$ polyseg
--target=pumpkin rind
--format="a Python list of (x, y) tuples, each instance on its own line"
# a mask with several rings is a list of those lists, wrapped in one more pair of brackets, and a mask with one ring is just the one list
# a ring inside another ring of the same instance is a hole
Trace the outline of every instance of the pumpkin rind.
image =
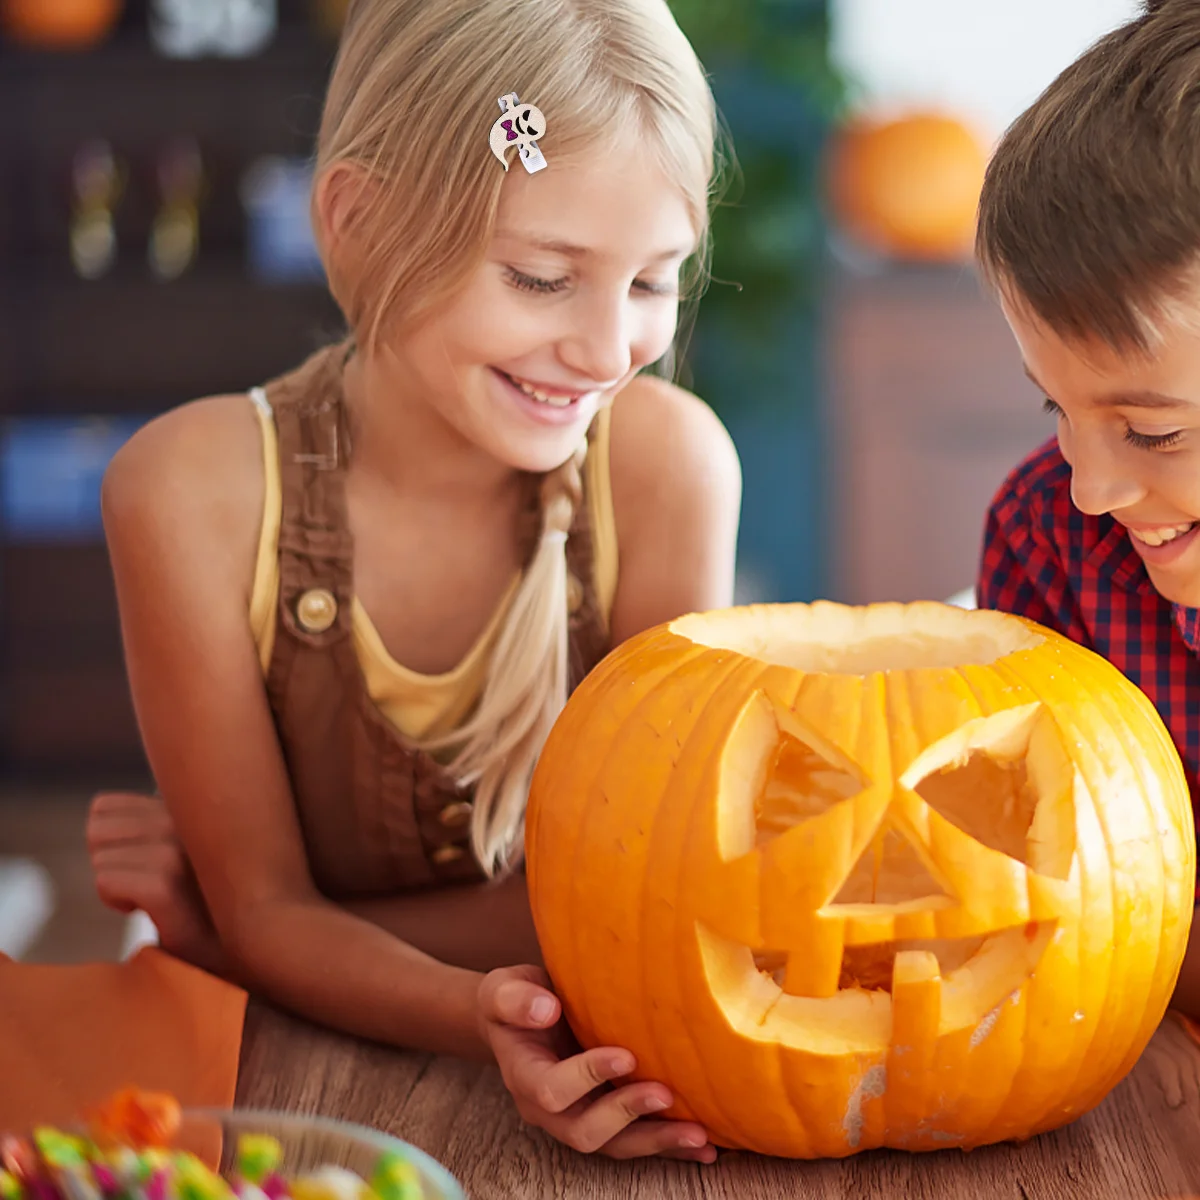
[[(582, 1045), (622, 1045), (637, 1055), (637, 1077), (662, 1080), (676, 1095), (671, 1115), (699, 1119), (719, 1144), (796, 1157), (840, 1156), (878, 1146), (931, 1149), (1026, 1137), (1068, 1122), (1097, 1104), (1132, 1066), (1164, 1013), (1182, 960), (1193, 907), (1195, 848), (1192, 809), (1178, 755), (1150, 702), (1109, 663), (1058, 635), (1018, 618), (920, 604), (853, 609), (821, 604), (746, 609), (687, 619), (647, 632), (614, 651), (576, 691), (548, 740), (533, 782), (527, 821), (528, 878), (534, 917), (548, 970)], [(683, 632), (757, 622), (764, 628), (845, 620), (1015, 631), (1025, 647), (983, 665), (918, 667), (858, 674), (803, 670), (687, 637)], [(740, 786), (757, 760), (737, 737), (759, 737), (766, 719), (812, 742), (833, 771), (852, 770), (863, 788), (750, 851), (720, 851), (736, 835)], [(935, 806), (956, 780), (922, 794), (921, 766), (957, 753), (942, 771), (991, 766), (988, 737), (1037, 784), (1030, 853), (1039, 871), (963, 830), (961, 814)], [(893, 903), (837, 904), (835, 892), (873, 845), (873, 888), (882, 877), (878, 847), (895, 843), (926, 861), (946, 894)], [(854, 956), (887, 955), (891, 937), (913, 945), (895, 947), (890, 990), (832, 982)], [(750, 956), (770, 950), (788, 957), (782, 985), (754, 966)], [(943, 970), (938, 953), (964, 962)]]

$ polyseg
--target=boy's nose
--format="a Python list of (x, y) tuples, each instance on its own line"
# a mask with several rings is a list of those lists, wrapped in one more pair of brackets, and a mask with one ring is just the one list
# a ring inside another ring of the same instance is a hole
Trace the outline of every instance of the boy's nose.
[(1098, 516), (1134, 506), (1144, 498), (1146, 491), (1137, 474), (1131, 469), (1126, 456), (1105, 445), (1100, 438), (1076, 438), (1069, 455), (1065, 454), (1072, 468), (1071, 497), (1076, 507), (1085, 514)]

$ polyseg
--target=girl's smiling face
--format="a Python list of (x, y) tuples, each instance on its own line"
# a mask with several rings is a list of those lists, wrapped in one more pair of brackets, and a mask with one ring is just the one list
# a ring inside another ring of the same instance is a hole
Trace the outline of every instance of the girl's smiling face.
[(1200, 333), (1177, 321), (1166, 325), (1152, 355), (1120, 354), (1099, 341), (1064, 341), (1009, 297), (1001, 299), (1005, 315), (1022, 351), (1026, 372), (1046, 397), (1046, 409), (1056, 417), (1059, 446), (1072, 471), (1072, 500), (1082, 512), (1095, 516), (1109, 514), (1127, 530), (1155, 588), (1171, 602), (1200, 608)]
[(411, 397), (430, 405), (459, 434), (502, 463), (522, 471), (547, 472), (564, 462), (580, 443), (598, 408), (643, 369), (670, 349), (677, 326), (680, 268), (696, 247), (697, 236), (686, 201), (644, 146), (621, 145), (572, 160), (552, 160), (546, 169), (530, 177), (514, 156), (501, 196), (496, 231), (483, 262), (452, 302), (388, 346)]

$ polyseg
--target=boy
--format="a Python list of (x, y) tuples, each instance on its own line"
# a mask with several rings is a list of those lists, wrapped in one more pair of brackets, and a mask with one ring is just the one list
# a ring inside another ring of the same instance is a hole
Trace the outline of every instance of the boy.
[[(1057, 436), (1017, 467), (1002, 486), (989, 511), (978, 588), (979, 606), (1016, 612), (1057, 630), (1108, 658), (1154, 701), (1181, 754), (1195, 801), (1200, 798), (1200, 5), (1194, 0), (1151, 0), (1142, 15), (1102, 39), (1066, 70), (1006, 133), (990, 165), (981, 199), (976, 251), (984, 274), (994, 286), (1032, 378), (1057, 422)], [(1193, 1017), (1200, 1016), (1200, 936), (1195, 928), (1172, 1003)]]

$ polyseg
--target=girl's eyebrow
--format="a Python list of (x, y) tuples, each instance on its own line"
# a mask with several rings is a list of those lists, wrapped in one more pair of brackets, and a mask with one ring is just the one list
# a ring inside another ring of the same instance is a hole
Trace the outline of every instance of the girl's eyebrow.
[[(589, 248), (565, 241), (516, 230), (498, 229), (495, 236), (524, 242), (533, 248), (575, 259), (591, 257), (595, 256), (595, 252)], [(691, 247), (668, 249), (650, 259), (653, 263), (686, 258), (693, 252)]]
[[(1138, 390), (1134, 391), (1120, 391), (1096, 398), (1094, 402), (1098, 407), (1108, 408), (1123, 407), (1137, 407), (1155, 409), (1186, 407), (1196, 407), (1191, 401), (1169, 396), (1155, 391)], [(1023, 364), (1024, 373), (1038, 389), (1049, 397), (1049, 392), (1037, 379), (1028, 366)]]

